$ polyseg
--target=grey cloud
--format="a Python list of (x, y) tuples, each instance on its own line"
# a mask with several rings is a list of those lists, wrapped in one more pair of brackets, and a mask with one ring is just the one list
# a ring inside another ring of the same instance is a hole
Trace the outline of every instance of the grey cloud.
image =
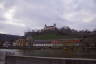
[[(19, 18), (19, 19), (30, 19), (30, 20), (26, 21), (26, 24), (28, 22), (30, 23), (31, 22), (31, 24), (35, 23), (35, 21), (37, 21), (37, 23), (45, 23), (48, 22), (48, 23), (56, 23), (56, 21), (59, 22), (60, 20), (59, 19), (61, 18), (59, 16), (61, 12), (58, 11), (59, 9), (58, 8), (60, 8), (60, 7), (58, 7), (58, 5), (55, 4), (54, 6), (52, 6), (52, 3), (50, 7), (50, 1), (47, 2), (45, 1), (43, 3), (45, 3), (46, 5), (43, 4), (42, 6), (44, 6), (44, 8), (39, 8), (40, 4), (36, 4), (36, 3), (38, 3), (38, 1), (37, 2), (35, 0), (33, 0), (33, 2), (30, 3), (30, 2), (28, 2), (25, 4), (24, 5), (26, 5), (26, 7), (23, 7), (22, 9), (18, 9), (15, 18)], [(36, 2), (35, 4), (34, 7), (36, 6), (37, 8), (29, 8), (28, 5), (31, 5), (33, 7), (32, 5), (34, 4), (34, 1)], [(23, 4), (21, 6), (23, 6)], [(24, 10), (23, 12), (22, 10)], [(41, 2), (42, 3), (42, 1)], [(49, 3), (48, 2), (49, 2)], [(54, 2), (53, 2), (54, 3)], [(33, 3), (33, 4), (32, 3)], [(47, 4), (46, 3), (47, 3)], [(32, 4), (32, 5), (31, 5)], [(48, 5), (49, 5), (49, 6)], [(57, 7), (57, 8), (56, 8)], [(62, 20), (62, 19), (61, 20)], [(33, 23), (32, 22), (33, 22)]]
[[(13, 34), (17, 35), (20, 34), (18, 35), (23, 35), (25, 33), (23, 32), (27, 30), (28, 29), (21, 27), (8, 24), (0, 23), (0, 31), (8, 34), (11, 34), (15, 35)], [(22, 31), (22, 29), (23, 29), (23, 30)]]
[[(44, 24), (53, 25), (51, 24), (56, 23), (58, 27), (64, 26), (66, 25), (67, 27), (67, 25), (71, 27), (72, 28), (79, 29), (77, 30), (82, 29), (89, 29), (91, 30), (95, 28), (96, 23), (96, 19), (95, 19), (88, 23), (83, 22), (83, 20), (81, 20), (83, 15), (81, 15), (81, 11), (88, 12), (89, 15), (89, 11), (92, 16), (93, 18), (93, 14), (96, 14), (96, 2), (93, 2), (96, 0), (67, 0), (69, 1), (65, 0), (2, 0), (1, 4), (2, 3), (4, 3), (5, 9), (0, 9), (2, 15), (0, 15), (0, 22), (1, 22), (4, 21), (5, 21), (3, 17), (3, 15), (7, 10), (8, 9), (12, 7), (17, 7), (14, 9), (16, 9), (14, 14), (13, 19), (12, 21), (18, 23), (19, 25), (19, 23), (27, 25), (25, 26), (27, 27), (22, 27), (9, 24), (3, 24), (0, 23), (0, 28), (2, 24), (3, 29), (1, 30), (11, 34), (19, 34), (23, 35), (23, 32), (27, 30), (28, 28), (31, 29), (35, 29), (33, 28), (39, 29), (43, 28)], [(70, 17), (70, 14), (72, 14), (72, 17)], [(67, 19), (67, 15), (69, 15), (68, 17)]]

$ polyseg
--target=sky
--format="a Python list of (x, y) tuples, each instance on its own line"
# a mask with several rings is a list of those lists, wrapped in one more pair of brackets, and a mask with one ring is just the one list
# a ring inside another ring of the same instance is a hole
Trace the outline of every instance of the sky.
[(96, 0), (0, 0), (0, 33), (16, 35), (24, 35), (24, 32), (31, 31), (33, 29), (41, 29), (43, 28), (45, 24), (50, 25), (48, 26), (55, 24), (58, 26), (56, 27), (68, 26), (73, 29), (80, 30), (92, 30), (96, 29)]

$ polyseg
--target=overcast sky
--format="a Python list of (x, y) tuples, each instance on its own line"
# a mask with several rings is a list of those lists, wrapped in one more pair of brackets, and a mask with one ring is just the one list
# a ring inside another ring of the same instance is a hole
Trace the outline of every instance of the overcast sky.
[(56, 23), (58, 27), (67, 26), (68, 26), (75, 29), (79, 30), (86, 29), (92, 30), (96, 28), (96, 0), (0, 0), (0, 33), (10, 34), (19, 35), (23, 35), (25, 31), (28, 31), (32, 29), (40, 29), (44, 27), (44, 24), (50, 25), (54, 25), (52, 24)]

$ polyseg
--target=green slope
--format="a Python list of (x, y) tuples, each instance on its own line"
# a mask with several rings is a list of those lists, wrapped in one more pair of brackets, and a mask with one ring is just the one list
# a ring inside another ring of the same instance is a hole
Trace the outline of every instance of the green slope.
[(63, 35), (52, 33), (48, 34), (46, 34), (34, 36), (33, 38), (39, 40), (51, 40), (56, 39), (60, 39), (65, 38), (63, 39), (73, 38), (77, 38), (73, 35)]

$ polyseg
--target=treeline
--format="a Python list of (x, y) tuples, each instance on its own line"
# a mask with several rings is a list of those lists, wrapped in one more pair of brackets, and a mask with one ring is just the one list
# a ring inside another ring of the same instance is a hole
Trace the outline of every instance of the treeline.
[(93, 36), (96, 35), (96, 30), (91, 31), (87, 30), (78, 30), (80, 31), (73, 29), (72, 29), (69, 27), (63, 27), (58, 30), (64, 35), (72, 35), (73, 33), (74, 36), (78, 35), (82, 37), (89, 37), (93, 35)]
[(36, 30), (38, 31), (32, 30), (31, 35), (34, 36), (42, 35), (47, 34), (51, 34), (49, 33), (53, 34), (52, 33), (54, 34), (66, 36), (71, 36), (82, 37), (80, 38), (84, 37), (83, 38), (89, 37), (93, 37), (94, 36), (95, 38), (96, 34), (96, 30), (91, 31), (89, 30), (79, 30), (71, 29), (70, 27), (66, 26), (60, 28), (56, 28), (56, 30)]

